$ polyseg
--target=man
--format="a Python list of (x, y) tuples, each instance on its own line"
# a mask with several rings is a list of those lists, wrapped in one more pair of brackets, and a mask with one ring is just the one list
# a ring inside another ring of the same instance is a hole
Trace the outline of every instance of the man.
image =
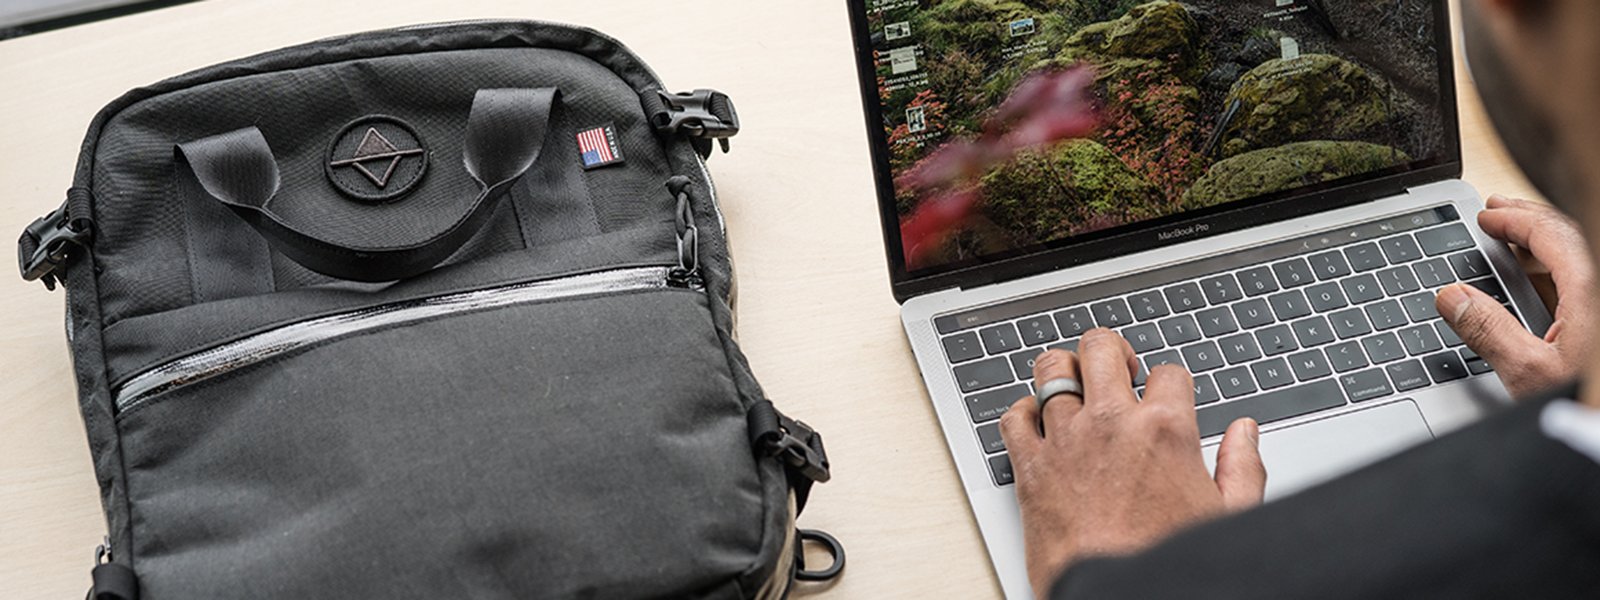
[(1600, 386), (1558, 388), (1580, 377), (1600, 378), (1600, 358), (1589, 354), (1596, 319), (1594, 253), (1579, 229), (1600, 240), (1600, 43), (1600, 3), (1593, 0), (1464, 0), (1468, 58), (1489, 110), (1514, 156), (1542, 191), (1577, 220), (1539, 204), (1491, 196), (1479, 220), (1484, 232), (1526, 249), (1550, 269), (1558, 296), (1554, 325), (1542, 340), (1526, 332), (1499, 304), (1471, 286), (1455, 285), (1438, 293), (1438, 309), (1468, 345), (1493, 364), (1520, 407), (1340, 480), (1263, 507), (1212, 520), (1260, 504), (1266, 477), (1257, 448), (1259, 428), (1246, 418), (1231, 424), (1220, 447), (1214, 479), (1201, 461), (1190, 377), (1181, 367), (1160, 366), (1150, 374), (1142, 402), (1130, 390), (1135, 356), (1122, 337), (1102, 329), (1083, 336), (1079, 355), (1053, 350), (1036, 361), (1036, 382), (1067, 378), (1080, 381), (1085, 392), (1023, 399), (1004, 416), (1001, 429), (1014, 464), (1032, 582), (1042, 598), (1600, 598)]

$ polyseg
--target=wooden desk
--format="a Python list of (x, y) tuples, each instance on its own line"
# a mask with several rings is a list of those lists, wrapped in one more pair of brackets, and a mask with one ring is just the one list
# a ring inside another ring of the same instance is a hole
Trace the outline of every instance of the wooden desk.
[[(835, 534), (849, 546), (849, 567), (832, 595), (847, 598), (986, 598), (1000, 594), (900, 326), (886, 275), (844, 2), (680, 0), (669, 2), (558, 2), (546, 0), (213, 0), (0, 43), (0, 232), (9, 237), (62, 201), (86, 125), (100, 107), (127, 89), (209, 64), (326, 36), (419, 22), (488, 17), (532, 18), (586, 24), (617, 36), (649, 61), (672, 88), (717, 87), (736, 99), (745, 125), (731, 153), (711, 160), (733, 240), (740, 281), (740, 337), (766, 390), (788, 411), (824, 431), (836, 469), (834, 481), (817, 489), (803, 523)], [(0, 577), (0, 598), (76, 598), (87, 588), (91, 555), (104, 530), (62, 331), (63, 296), (0, 272), (0, 366)], [(1528, 196), (1532, 190), (1505, 157), (1469, 90), (1462, 101), (1467, 180), (1488, 191)]]

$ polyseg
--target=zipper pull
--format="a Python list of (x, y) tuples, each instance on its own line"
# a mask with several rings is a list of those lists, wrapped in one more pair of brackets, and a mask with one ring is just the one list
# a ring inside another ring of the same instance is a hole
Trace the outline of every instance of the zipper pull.
[(139, 600), (139, 587), (137, 577), (133, 570), (126, 566), (112, 562), (111, 543), (108, 536), (96, 550), (95, 557), (95, 567), (91, 570), (92, 587), (88, 596), (89, 600)]
[(688, 189), (691, 183), (687, 177), (675, 176), (668, 180), (667, 186), (677, 199), (676, 223), (677, 231), (678, 266), (668, 273), (668, 284), (676, 287), (699, 289), (703, 288), (703, 281), (699, 274), (699, 257), (698, 232)]

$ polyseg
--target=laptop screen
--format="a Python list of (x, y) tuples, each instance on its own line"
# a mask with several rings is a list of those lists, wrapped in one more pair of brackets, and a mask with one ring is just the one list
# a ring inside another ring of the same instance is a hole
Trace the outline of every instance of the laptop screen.
[(1344, 1), (1340, 0), (1054, 0), (866, 0), (855, 5), (864, 15), (876, 72), (880, 168), (886, 163), (893, 196), (902, 272), (913, 277), (944, 272), (1247, 205), (1438, 163), (1454, 154), (1453, 111), (1442, 111), (1440, 53), (1440, 14), (1433, 0)]

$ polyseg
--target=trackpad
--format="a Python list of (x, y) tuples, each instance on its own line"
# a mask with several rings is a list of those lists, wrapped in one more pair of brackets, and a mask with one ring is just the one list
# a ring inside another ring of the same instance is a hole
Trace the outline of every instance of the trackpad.
[[(1432, 439), (1432, 434), (1415, 403), (1408, 399), (1373, 408), (1283, 429), (1265, 431), (1262, 435), (1260, 447), (1268, 475), (1266, 499), (1271, 501), (1352, 471), (1417, 444)], [(1217, 444), (1213, 443), (1202, 448), (1208, 469), (1214, 472)]]

